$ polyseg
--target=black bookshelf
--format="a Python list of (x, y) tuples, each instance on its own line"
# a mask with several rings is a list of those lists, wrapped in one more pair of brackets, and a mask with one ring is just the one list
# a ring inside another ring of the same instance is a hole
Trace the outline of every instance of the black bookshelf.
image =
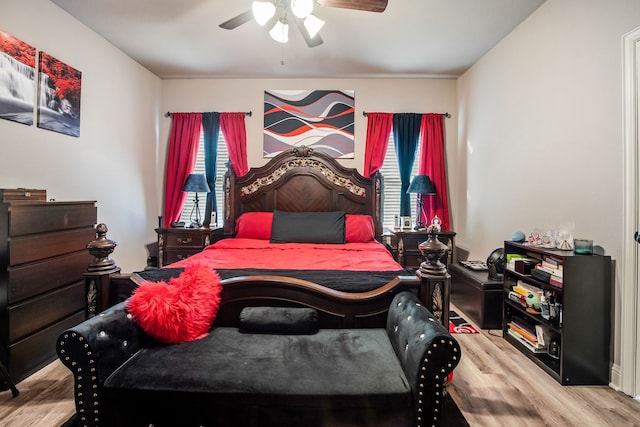
[[(563, 278), (561, 287), (552, 285), (527, 274), (518, 273), (512, 268), (505, 268), (504, 277), (505, 297), (503, 323), (503, 337), (563, 385), (600, 385), (609, 384), (610, 362), (611, 310), (611, 260), (610, 256), (594, 255), (576, 255), (571, 251), (547, 249), (506, 241), (504, 245), (505, 259), (514, 254), (541, 260), (550, 258), (562, 265)], [(562, 306), (561, 314), (554, 319), (545, 319), (539, 314), (533, 313), (507, 297), (508, 292), (519, 280), (528, 285), (553, 293)], [(558, 357), (552, 357), (546, 352), (535, 352), (508, 333), (509, 328), (508, 324), (514, 316), (522, 318), (532, 325), (544, 325), (556, 338), (559, 345)]]

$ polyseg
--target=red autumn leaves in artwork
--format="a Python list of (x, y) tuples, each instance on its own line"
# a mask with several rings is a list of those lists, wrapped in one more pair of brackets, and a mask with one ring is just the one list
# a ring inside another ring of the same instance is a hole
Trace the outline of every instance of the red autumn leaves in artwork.
[[(50, 82), (50, 86), (55, 90), (55, 94), (61, 99), (66, 99), (73, 105), (77, 107), (80, 102), (81, 76), (81, 72), (61, 62), (52, 56), (44, 52), (40, 52), (39, 65), (39, 71), (49, 76)], [(36, 49), (27, 43), (4, 32), (0, 31), (0, 52), (3, 52), (12, 57), (16, 60), (34, 69), (36, 61)]]
[(72, 105), (77, 106), (80, 104), (81, 82), (81, 72), (69, 66), (50, 55), (44, 52), (40, 52), (39, 65), (39, 71), (49, 76), (52, 87), (56, 89), (55, 94), (62, 99), (67, 99)]
[(35, 67), (36, 49), (28, 44), (6, 33), (0, 31), (0, 52), (4, 52), (18, 61), (30, 67)]

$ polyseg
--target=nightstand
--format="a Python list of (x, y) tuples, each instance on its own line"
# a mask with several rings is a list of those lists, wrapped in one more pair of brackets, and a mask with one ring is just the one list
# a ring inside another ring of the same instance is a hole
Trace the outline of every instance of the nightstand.
[(162, 267), (167, 265), (187, 258), (192, 255), (201, 251), (207, 246), (221, 239), (223, 235), (223, 228), (179, 228), (158, 228), (155, 230), (158, 236), (158, 267)]
[[(385, 229), (383, 236), (384, 242), (387, 247), (392, 253), (399, 264), (406, 268), (418, 269), (421, 263), (425, 260), (417, 246), (428, 239), (428, 234), (426, 230), (413, 230)], [(457, 233), (450, 231), (445, 231), (437, 233), (438, 240), (447, 245), (449, 249), (441, 261), (447, 266), (453, 259), (453, 252), (455, 248), (454, 238)]]

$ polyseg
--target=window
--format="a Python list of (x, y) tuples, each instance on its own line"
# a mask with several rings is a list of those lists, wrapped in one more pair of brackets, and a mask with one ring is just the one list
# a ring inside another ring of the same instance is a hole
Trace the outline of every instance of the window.
[[(384, 227), (393, 228), (395, 223), (395, 216), (400, 214), (400, 190), (401, 186), (397, 158), (393, 138), (393, 133), (391, 132), (383, 166), (380, 171), (384, 177), (383, 208), (384, 213), (383, 222)], [(216, 191), (216, 203), (219, 211), (218, 216), (222, 215), (222, 209), (224, 200), (223, 187), (224, 176), (228, 159), (228, 153), (223, 134), (220, 131), (218, 141)], [(196, 163), (192, 173), (205, 174), (204, 151), (204, 138), (201, 132)], [(180, 220), (187, 224), (191, 223), (191, 214), (193, 210), (195, 197), (194, 193), (189, 193), (185, 201)], [(206, 194), (198, 194), (201, 217), (204, 217)], [(420, 148), (420, 143), (416, 151), (416, 156), (411, 175), (412, 177), (418, 174), (418, 155)], [(415, 223), (416, 195), (411, 193), (412, 219)], [(222, 224), (219, 218), (216, 224)]]
[[(217, 157), (216, 162), (216, 172), (217, 174), (215, 183), (216, 199), (216, 204), (218, 208), (218, 215), (222, 215), (223, 199), (223, 187), (224, 175), (226, 171), (226, 164), (228, 160), (228, 153), (223, 134), (219, 132)], [(205, 174), (204, 135), (201, 131), (196, 162), (192, 173), (199, 174)], [(194, 211), (193, 218), (195, 219), (194, 205), (195, 197), (195, 193), (188, 193), (187, 197), (184, 204), (180, 221), (184, 221), (187, 225), (191, 223), (191, 215)], [(204, 217), (206, 201), (206, 194), (198, 193), (200, 213), (203, 223)], [(214, 227), (214, 222), (212, 217), (211, 227)], [(217, 224), (222, 224), (219, 218)]]
[[(393, 132), (391, 132), (389, 138), (388, 146), (384, 162), (380, 171), (383, 176), (383, 227), (388, 228), (393, 228), (395, 223), (395, 216), (400, 214), (400, 198), (401, 184), (397, 157), (393, 137)], [(416, 150), (416, 157), (411, 174), (412, 177), (418, 174), (418, 166), (421, 141)], [(415, 219), (416, 194), (410, 194), (412, 207), (411, 216), (414, 223)]]

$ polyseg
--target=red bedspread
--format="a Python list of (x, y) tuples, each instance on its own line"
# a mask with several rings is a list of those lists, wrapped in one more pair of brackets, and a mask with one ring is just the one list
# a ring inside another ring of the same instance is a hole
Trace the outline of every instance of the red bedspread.
[(403, 270), (401, 266), (395, 261), (385, 246), (378, 242), (337, 244), (281, 243), (271, 243), (266, 240), (235, 238), (221, 240), (209, 246), (199, 253), (167, 267), (184, 267), (196, 264), (203, 264), (216, 269), (237, 269), (244, 268), (267, 269), (313, 270), (391, 271)]

